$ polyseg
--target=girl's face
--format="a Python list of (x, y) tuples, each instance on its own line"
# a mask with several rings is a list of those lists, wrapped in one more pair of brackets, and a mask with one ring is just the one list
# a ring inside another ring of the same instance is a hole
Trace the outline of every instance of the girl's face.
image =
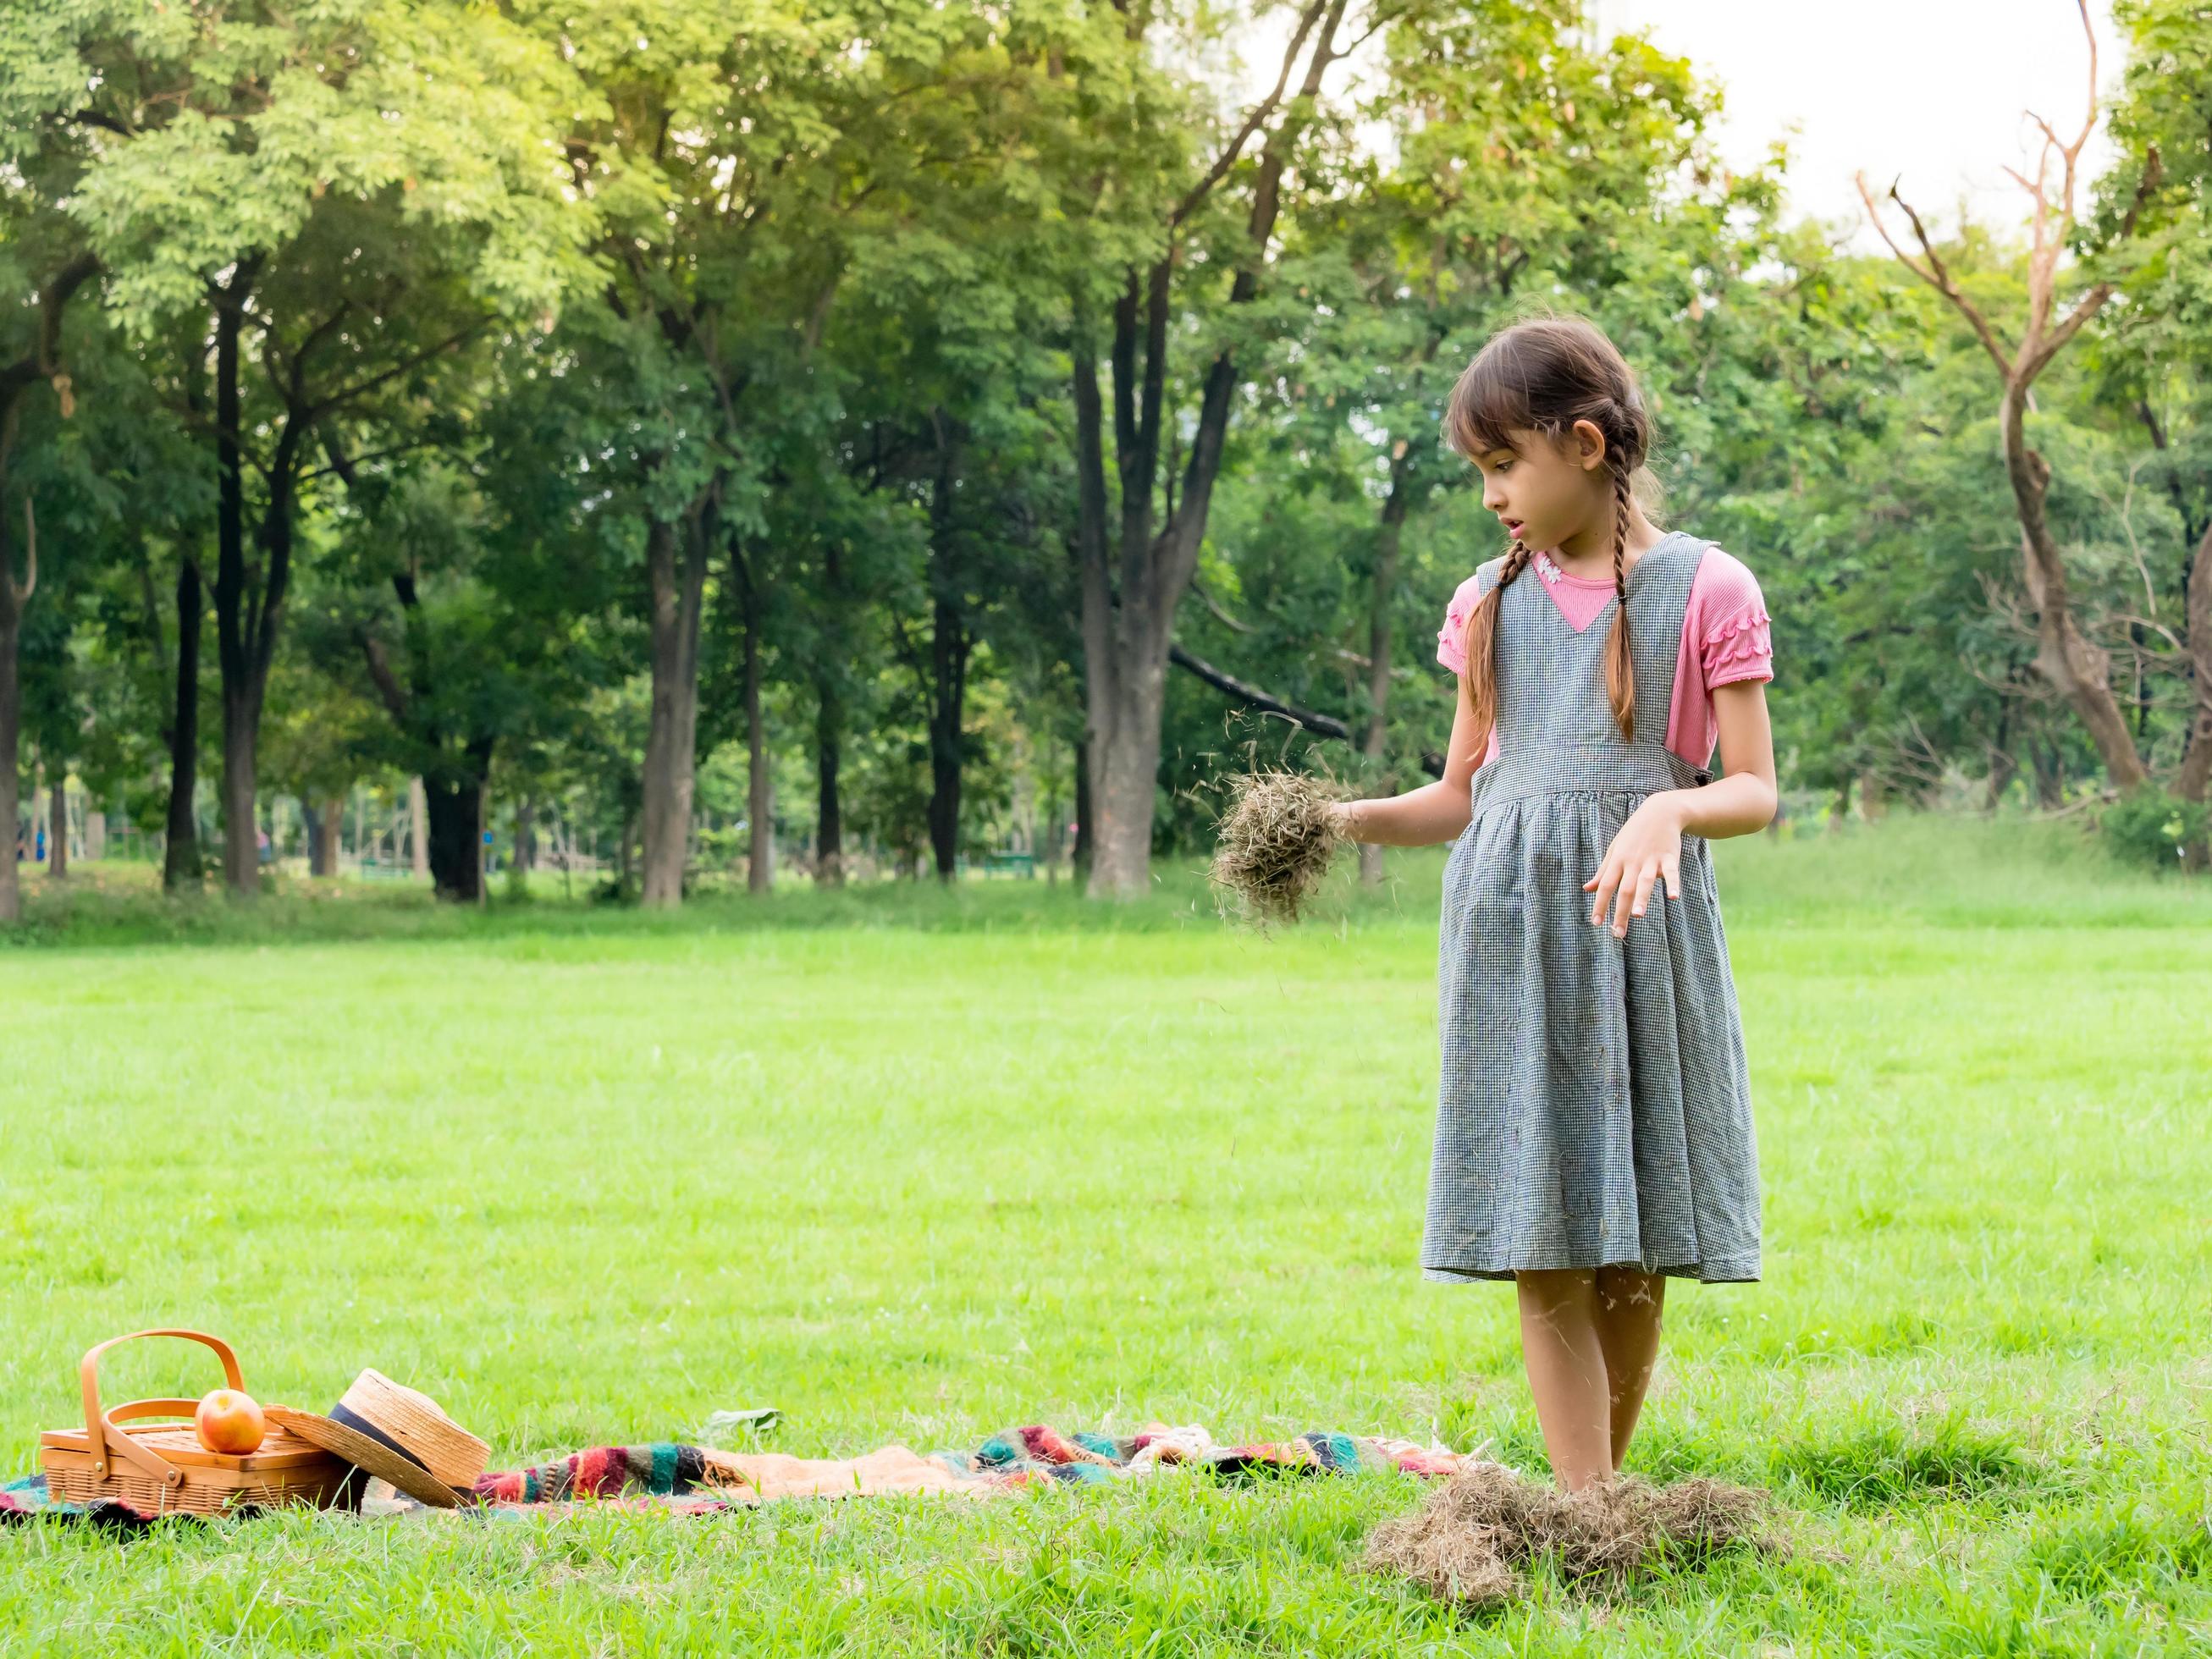
[(1483, 505), (1498, 516), (1510, 534), (1533, 550), (1554, 550), (1590, 526), (1595, 514), (1611, 514), (1610, 480), (1604, 469), (1604, 440), (1593, 423), (1583, 420), (1558, 441), (1534, 429), (1516, 429), (1508, 434), (1512, 447), (1487, 450), (1474, 458), (1484, 483)]

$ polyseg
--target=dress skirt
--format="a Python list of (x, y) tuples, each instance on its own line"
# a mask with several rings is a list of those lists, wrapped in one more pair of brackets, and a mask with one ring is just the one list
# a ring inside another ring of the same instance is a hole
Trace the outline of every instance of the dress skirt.
[[(1707, 777), (1649, 737), (1631, 744), (1614, 732), (1595, 672), (1604, 619), (1581, 635), (1567, 627), (1534, 580), (1515, 580), (1500, 597), (1500, 755), (1477, 770), (1469, 823), (1451, 848), (1443, 879), (1438, 955), (1440, 1085), (1419, 1268), (1425, 1279), (1510, 1279), (1516, 1271), (1622, 1265), (1711, 1282), (1757, 1280), (1760, 1264), (1760, 1201), (1747, 1057), (1709, 842), (1682, 836), (1680, 897), (1668, 898), (1662, 877), (1623, 937), (1589, 920), (1594, 895), (1583, 890), (1630, 813), (1654, 790), (1700, 786)], [(1662, 731), (1694, 544), (1684, 538), (1650, 552), (1629, 571), (1641, 732)]]

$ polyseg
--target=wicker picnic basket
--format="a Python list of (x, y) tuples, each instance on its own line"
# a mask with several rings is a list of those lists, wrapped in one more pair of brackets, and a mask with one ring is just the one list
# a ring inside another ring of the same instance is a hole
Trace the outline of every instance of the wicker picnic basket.
[(242, 1506), (331, 1505), (356, 1471), (341, 1458), (272, 1425), (258, 1449), (242, 1455), (211, 1452), (201, 1445), (192, 1427), (143, 1420), (193, 1415), (197, 1401), (169, 1398), (142, 1400), (103, 1408), (99, 1396), (98, 1363), (101, 1353), (119, 1343), (147, 1337), (175, 1337), (204, 1344), (216, 1352), (229, 1388), (243, 1391), (242, 1374), (233, 1350), (219, 1339), (190, 1329), (159, 1329), (137, 1332), (95, 1345), (80, 1362), (84, 1425), (40, 1434), (40, 1462), (52, 1498), (73, 1503), (118, 1502), (142, 1513), (220, 1514)]

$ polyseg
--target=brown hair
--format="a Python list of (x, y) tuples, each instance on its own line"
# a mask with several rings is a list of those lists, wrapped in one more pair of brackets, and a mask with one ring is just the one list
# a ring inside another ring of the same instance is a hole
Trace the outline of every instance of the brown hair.
[[(1468, 460), (1492, 449), (1511, 449), (1510, 433), (1530, 428), (1561, 442), (1578, 421), (1589, 420), (1603, 436), (1615, 507), (1613, 568), (1618, 605), (1605, 655), (1608, 699), (1623, 740), (1633, 741), (1635, 693), (1626, 599), (1625, 556), (1636, 476), (1651, 451), (1652, 424), (1633, 373), (1609, 338), (1596, 326), (1581, 319), (1540, 315), (1512, 325), (1492, 337), (1459, 377), (1443, 416), (1446, 441)], [(1465, 670), (1479, 741), (1486, 740), (1495, 720), (1495, 645), (1499, 594), (1528, 566), (1532, 552), (1516, 538), (1510, 546), (1496, 581), (1468, 618), (1465, 635)]]

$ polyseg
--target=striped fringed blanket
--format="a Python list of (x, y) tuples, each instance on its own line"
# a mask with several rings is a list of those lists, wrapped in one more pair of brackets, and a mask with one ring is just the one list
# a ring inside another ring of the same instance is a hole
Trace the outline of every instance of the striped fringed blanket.
[[(794, 1497), (841, 1498), (920, 1492), (979, 1498), (1043, 1486), (1113, 1483), (1181, 1466), (1234, 1477), (1269, 1471), (1299, 1476), (1398, 1473), (1425, 1477), (1452, 1474), (1465, 1460), (1443, 1446), (1318, 1430), (1286, 1440), (1219, 1445), (1201, 1426), (1153, 1425), (1130, 1437), (1062, 1432), (1045, 1425), (1025, 1425), (994, 1435), (974, 1451), (947, 1449), (922, 1454), (893, 1444), (851, 1459), (804, 1458), (774, 1453), (736, 1453), (676, 1443), (597, 1447), (526, 1469), (487, 1474), (474, 1484), (478, 1504), (464, 1509), (480, 1515), (526, 1515), (560, 1505), (611, 1504), (681, 1514), (713, 1513)], [(0, 1484), (0, 1519), (61, 1514), (131, 1525), (157, 1518), (109, 1504), (88, 1508), (50, 1500), (41, 1475)], [(437, 1513), (378, 1481), (370, 1484), (362, 1512), (385, 1515)]]

